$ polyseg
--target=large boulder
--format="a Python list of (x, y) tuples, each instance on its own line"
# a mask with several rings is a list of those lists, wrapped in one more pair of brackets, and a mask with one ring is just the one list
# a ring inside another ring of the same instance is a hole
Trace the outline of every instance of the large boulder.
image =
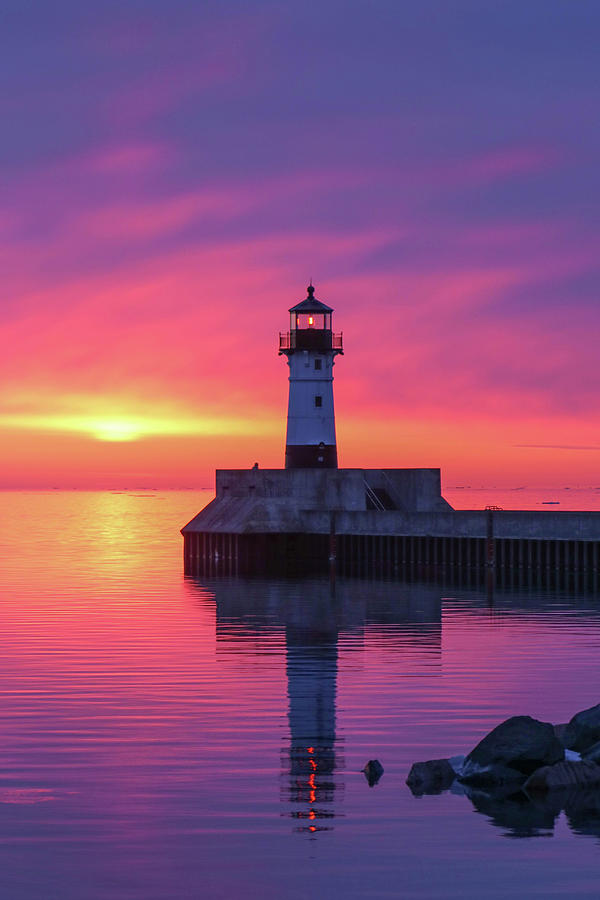
[(455, 771), (447, 759), (437, 759), (413, 764), (406, 781), (413, 795), (417, 796), (440, 793), (445, 790), (449, 789), (456, 777)]
[(600, 786), (600, 766), (594, 762), (585, 760), (576, 762), (568, 761), (563, 761), (550, 766), (545, 766), (538, 769), (529, 777), (524, 786), (524, 790), (529, 793), (578, 788), (588, 788)]
[(537, 769), (545, 765), (551, 765), (564, 759), (564, 749), (555, 734), (553, 725), (536, 720), (528, 716), (514, 716), (494, 728), (467, 756), (459, 779), (468, 784), (493, 784), (508, 783), (512, 780), (522, 782)]
[(495, 791), (495, 789), (504, 788), (508, 794), (519, 791), (527, 776), (516, 769), (501, 763), (495, 763), (485, 767), (481, 767), (468, 763), (457, 778), (466, 785), (486, 791)]
[(564, 732), (563, 738), (563, 742), (566, 747), (581, 753), (585, 751), (600, 740), (600, 704), (577, 713), (569, 722)]

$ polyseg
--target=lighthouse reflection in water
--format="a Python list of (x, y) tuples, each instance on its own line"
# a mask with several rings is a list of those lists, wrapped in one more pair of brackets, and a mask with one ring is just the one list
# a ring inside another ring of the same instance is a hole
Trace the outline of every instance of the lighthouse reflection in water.
[(339, 746), (336, 746), (336, 701), (338, 654), (338, 625), (334, 615), (327, 616), (327, 610), (319, 610), (325, 614), (325, 620), (314, 615), (308, 623), (296, 622), (286, 623), (286, 662), (289, 709), (290, 742), (289, 751), (289, 800), (292, 805), (292, 816), (298, 820), (298, 829), (313, 832), (327, 827), (326, 820), (334, 818), (334, 796), (343, 786), (336, 784), (334, 774), (337, 767), (343, 767)]
[(343, 815), (344, 780), (347, 775), (343, 749), (344, 742), (337, 730), (340, 644), (344, 654), (355, 653), (357, 667), (362, 664), (363, 641), (367, 630), (378, 629), (386, 638), (389, 649), (399, 653), (415, 643), (427, 649), (428, 668), (430, 675), (433, 659), (441, 660), (441, 603), (439, 590), (380, 582), (374, 590), (373, 583), (356, 580), (338, 583), (334, 596), (327, 581), (314, 579), (301, 582), (257, 580), (244, 581), (242, 591), (240, 581), (218, 580), (203, 583), (215, 596), (217, 641), (231, 646), (232, 633), (245, 636), (238, 647), (260, 646), (262, 635), (266, 645), (275, 628), (285, 637), (285, 647), (289, 735), (281, 753), (281, 803), (293, 820), (293, 830), (313, 835), (333, 828), (335, 818)]

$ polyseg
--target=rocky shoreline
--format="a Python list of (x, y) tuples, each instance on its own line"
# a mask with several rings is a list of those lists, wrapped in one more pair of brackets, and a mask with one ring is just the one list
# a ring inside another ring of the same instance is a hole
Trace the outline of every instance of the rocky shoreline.
[(555, 725), (537, 720), (529, 716), (514, 716), (501, 723), (488, 734), (465, 756), (424, 761), (413, 764), (406, 780), (413, 795), (438, 794), (448, 790), (468, 796), (478, 810), (509, 824), (529, 824), (526, 828), (549, 827), (563, 808), (570, 819), (590, 815), (600, 823), (600, 704), (575, 714), (568, 723)]

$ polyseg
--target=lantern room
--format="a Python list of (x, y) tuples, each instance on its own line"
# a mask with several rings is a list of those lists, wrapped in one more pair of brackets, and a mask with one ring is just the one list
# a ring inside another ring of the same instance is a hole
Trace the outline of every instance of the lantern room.
[(315, 288), (311, 283), (308, 288), (307, 297), (289, 310), (290, 316), (290, 331), (286, 334), (280, 334), (280, 353), (288, 353), (297, 350), (310, 350), (321, 351), (334, 350), (342, 354), (342, 335), (334, 335), (332, 331), (332, 308), (318, 300), (314, 295)]
[(331, 331), (332, 309), (314, 297), (314, 287), (311, 283), (308, 288), (308, 293), (307, 298), (290, 309), (290, 331), (310, 329), (322, 331), (325, 330)]

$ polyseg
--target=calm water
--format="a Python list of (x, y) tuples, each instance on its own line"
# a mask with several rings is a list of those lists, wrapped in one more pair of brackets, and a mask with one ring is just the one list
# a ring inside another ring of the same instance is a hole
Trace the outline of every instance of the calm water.
[[(492, 605), (484, 593), (433, 586), (341, 581), (334, 600), (323, 582), (203, 581), (183, 577), (179, 528), (205, 503), (202, 494), (188, 494), (0, 493), (1, 520), (0, 896), (10, 898), (463, 897), (596, 896), (600, 854), (600, 811), (594, 807), (557, 814), (482, 803), (451, 793), (416, 800), (403, 783), (412, 761), (466, 751), (494, 725), (511, 714), (526, 713), (557, 723), (600, 700), (600, 600), (594, 597), (496, 593)], [(372, 789), (360, 770), (372, 756), (381, 759), (386, 773)]]
[(521, 509), (547, 511), (574, 510), (600, 510), (600, 486), (584, 486), (576, 484), (550, 488), (516, 485), (512, 487), (479, 487), (466, 485), (444, 484), (443, 495), (455, 509), (483, 509), (489, 504), (509, 510)]

